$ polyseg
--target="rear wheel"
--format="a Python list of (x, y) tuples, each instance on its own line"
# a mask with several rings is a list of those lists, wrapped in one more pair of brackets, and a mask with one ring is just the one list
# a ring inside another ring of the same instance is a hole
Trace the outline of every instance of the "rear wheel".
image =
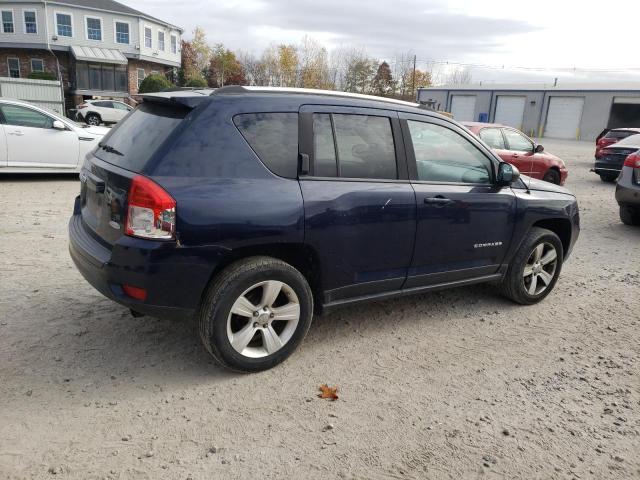
[(627, 225), (635, 226), (640, 225), (640, 209), (631, 207), (626, 205), (622, 205), (624, 206), (620, 206), (619, 213), (620, 218), (623, 223)]
[(543, 180), (554, 184), (559, 185), (561, 180), (560, 174), (557, 170), (553, 169), (549, 169), (545, 174), (543, 178)]
[(252, 257), (232, 264), (218, 275), (206, 292), (199, 316), (200, 335), (204, 345), (219, 363), (234, 370), (249, 372), (254, 372), (268, 369), (285, 360), (296, 348), (306, 334), (311, 323), (313, 311), (313, 300), (311, 290), (304, 276), (289, 264), (271, 257)]
[(99, 115), (95, 113), (88, 113), (85, 118), (85, 122), (89, 125), (96, 126), (100, 125), (101, 121), (101, 119)]
[(602, 181), (607, 183), (611, 183), (615, 182), (618, 176), (618, 174), (617, 173), (613, 174), (609, 173), (600, 173), (599, 175)]
[(518, 303), (527, 305), (539, 302), (551, 292), (555, 285), (561, 270), (563, 259), (563, 248), (559, 237), (552, 231), (534, 226), (526, 237), (511, 263), (501, 285), (503, 293), (509, 298)]

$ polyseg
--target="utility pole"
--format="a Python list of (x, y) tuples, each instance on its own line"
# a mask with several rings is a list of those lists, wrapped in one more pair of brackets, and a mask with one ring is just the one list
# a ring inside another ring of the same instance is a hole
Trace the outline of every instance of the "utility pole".
[(412, 85), (412, 94), (415, 95), (416, 95), (415, 89), (416, 69), (416, 55), (414, 54), (413, 62), (413, 66)]

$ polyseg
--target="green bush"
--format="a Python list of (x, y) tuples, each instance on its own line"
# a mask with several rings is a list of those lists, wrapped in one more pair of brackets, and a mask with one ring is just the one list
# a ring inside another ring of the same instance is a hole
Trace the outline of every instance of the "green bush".
[(201, 88), (207, 88), (208, 86), (207, 82), (202, 78), (197, 77), (192, 79), (185, 84), (186, 87)]
[(142, 94), (149, 93), (158, 92), (168, 88), (172, 87), (172, 85), (166, 77), (160, 74), (152, 74), (144, 78), (144, 79), (140, 85), (138, 92)]
[(27, 77), (28, 79), (49, 80), (57, 80), (56, 75), (50, 72), (42, 71), (44, 72), (31, 72)]

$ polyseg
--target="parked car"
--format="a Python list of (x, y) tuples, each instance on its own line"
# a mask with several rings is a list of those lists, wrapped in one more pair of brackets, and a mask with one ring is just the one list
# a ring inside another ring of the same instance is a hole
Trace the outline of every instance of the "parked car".
[(501, 159), (457, 122), (407, 102), (334, 92), (232, 86), (214, 90), (150, 93), (131, 115), (113, 129), (87, 158), (80, 174), (81, 187), (69, 225), (70, 253), (81, 274), (101, 293), (139, 314), (197, 316), (203, 345), (223, 365), (245, 372), (270, 368), (289, 356), (306, 335), (314, 313), (343, 305), (484, 282), (497, 282), (506, 296), (523, 305), (539, 302), (551, 292), (580, 232), (577, 199), (565, 188), (536, 180), (521, 182), (517, 168)]
[[(601, 180), (607, 182), (614, 182), (619, 175), (624, 158), (615, 157), (613, 161), (610, 156), (613, 152), (607, 148), (633, 135), (640, 134), (640, 128), (619, 128), (609, 130), (596, 141), (595, 160), (595, 165), (593, 171), (600, 176)], [(612, 163), (615, 164), (612, 169)]]
[(90, 127), (78, 124), (57, 114), (23, 101), (0, 98), (0, 173), (24, 173), (35, 172), (66, 173), (79, 171), (82, 159), (99, 141), (108, 130), (103, 127)]
[(640, 135), (635, 135), (624, 140), (628, 147), (635, 147), (636, 150), (625, 158), (620, 174), (617, 180), (615, 198), (619, 205), (619, 213), (621, 221), (628, 225), (640, 225)]
[(464, 122), (463, 124), (473, 133), (478, 136), (490, 146), (501, 159), (516, 166), (520, 172), (531, 177), (559, 185), (564, 185), (567, 177), (568, 171), (563, 161), (555, 155), (545, 151), (542, 145), (536, 144), (533, 140), (517, 129), (498, 124), (474, 122)]
[(116, 123), (126, 116), (133, 108), (125, 103), (113, 100), (85, 100), (83, 103), (77, 106), (77, 116), (79, 121), (83, 121), (90, 125), (99, 125), (103, 123), (107, 124), (112, 123)]

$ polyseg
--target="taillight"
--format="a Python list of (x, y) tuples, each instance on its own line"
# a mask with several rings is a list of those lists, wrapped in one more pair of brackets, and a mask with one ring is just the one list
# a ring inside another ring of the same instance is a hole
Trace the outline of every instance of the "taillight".
[(145, 301), (147, 294), (146, 289), (129, 285), (127, 284), (123, 284), (122, 287), (123, 290), (126, 295), (137, 300)]
[(629, 167), (636, 169), (640, 169), (640, 151), (634, 153), (627, 156), (624, 162), (624, 166)]
[(148, 239), (170, 240), (175, 238), (176, 215), (176, 201), (163, 189), (149, 178), (139, 175), (134, 177), (128, 193), (128, 206), (126, 226), (126, 234), (131, 236)]

